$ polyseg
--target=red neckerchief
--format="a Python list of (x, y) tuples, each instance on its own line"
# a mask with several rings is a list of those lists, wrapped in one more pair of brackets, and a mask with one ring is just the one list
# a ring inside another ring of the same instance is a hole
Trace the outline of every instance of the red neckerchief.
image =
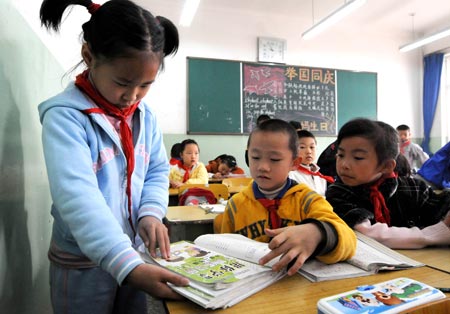
[(280, 199), (275, 199), (260, 198), (256, 199), (269, 211), (269, 224), (273, 230), (281, 227), (281, 220), (277, 212), (279, 204), (280, 204)]
[(183, 178), (183, 183), (190, 179), (189, 178), (191, 168), (184, 165), (183, 161), (181, 160), (173, 160), (174, 164), (172, 165), (178, 165), (178, 167), (185, 170), (185, 172)]
[(400, 151), (403, 155), (405, 152), (404, 153), (405, 146), (406, 148), (409, 144), (410, 146), (411, 141), (409, 140), (405, 141), (407, 142), (402, 142), (400, 146)]
[(127, 182), (126, 193), (128, 197), (128, 211), (129, 215), (128, 220), (135, 235), (136, 233), (132, 223), (131, 190), (131, 178), (135, 165), (133, 139), (132, 132), (127, 122), (127, 118), (133, 115), (140, 102), (138, 102), (124, 109), (120, 109), (107, 101), (96, 89), (89, 80), (89, 70), (85, 70), (82, 74), (77, 75), (75, 84), (78, 88), (92, 99), (98, 107), (83, 110), (84, 113), (89, 114), (93, 113), (96, 114), (104, 114), (115, 117), (120, 120), (120, 134), (122, 147), (127, 161)]
[(298, 167), (297, 165), (297, 170), (301, 172), (303, 172), (314, 176), (318, 176), (323, 179), (330, 183), (334, 183), (335, 181), (333, 177), (324, 175), (319, 172), (320, 171), (314, 172), (306, 168), (301, 165), (299, 165)]
[(169, 162), (170, 165), (178, 165), (178, 163), (179, 159), (175, 158), (172, 157)]
[(379, 187), (385, 180), (389, 178), (394, 178), (398, 176), (393, 172), (387, 175), (384, 175), (376, 182), (370, 187), (370, 199), (373, 205), (374, 209), (374, 214), (376, 222), (385, 223), (390, 227), (390, 214), (389, 210), (386, 205), (384, 197), (380, 191), (379, 192)]

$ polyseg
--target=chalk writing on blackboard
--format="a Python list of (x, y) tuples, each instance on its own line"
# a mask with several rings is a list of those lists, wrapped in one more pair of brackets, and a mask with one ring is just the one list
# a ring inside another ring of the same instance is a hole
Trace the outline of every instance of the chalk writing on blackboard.
[(316, 135), (323, 136), (335, 135), (337, 123), (336, 104), (336, 70), (331, 69), (278, 65), (261, 65), (250, 63), (243, 63), (242, 76), (243, 122), (244, 132), (250, 132), (254, 128), (257, 117), (261, 114), (267, 114), (273, 117), (288, 121), (293, 120), (298, 121), (302, 124), (302, 128), (311, 131)]

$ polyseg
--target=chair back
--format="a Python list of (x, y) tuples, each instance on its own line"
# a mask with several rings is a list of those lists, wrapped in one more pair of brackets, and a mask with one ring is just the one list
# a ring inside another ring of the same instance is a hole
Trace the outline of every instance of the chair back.
[(214, 195), (216, 198), (218, 202), (222, 197), (222, 199), (227, 200), (229, 199), (229, 194), (228, 187), (224, 184), (220, 183), (222, 184), (211, 184), (207, 185), (203, 184), (186, 184), (181, 186), (178, 190), (178, 196), (180, 197), (182, 194), (186, 189), (194, 187), (201, 188), (211, 191)]
[(225, 178), (223, 179), (222, 184), (226, 185), (228, 187), (234, 187), (245, 186), (249, 185), (249, 183), (253, 181), (253, 178), (249, 177), (238, 177), (236, 178)]

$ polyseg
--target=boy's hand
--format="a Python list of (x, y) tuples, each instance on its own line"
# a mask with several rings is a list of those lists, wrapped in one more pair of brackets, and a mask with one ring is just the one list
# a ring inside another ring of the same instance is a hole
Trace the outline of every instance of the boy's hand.
[(275, 271), (279, 271), (288, 265), (291, 261), (295, 260), (294, 264), (288, 269), (288, 275), (293, 275), (299, 270), (308, 257), (310, 257), (321, 241), (322, 235), (318, 227), (310, 223), (301, 225), (293, 226), (276, 229), (265, 229), (265, 233), (273, 239), (269, 242), (269, 247), (272, 251), (260, 259), (259, 264), (263, 265), (281, 254), (280, 260), (271, 267)]
[(131, 285), (155, 297), (161, 298), (180, 299), (184, 298), (178, 294), (165, 283), (169, 282), (177, 286), (186, 286), (190, 283), (188, 279), (158, 266), (146, 264), (141, 264), (132, 270), (126, 278), (126, 283)]
[(160, 220), (155, 217), (151, 216), (146, 216), (140, 219), (138, 229), (139, 227), (139, 234), (143, 241), (145, 245), (148, 249), (152, 257), (156, 257), (156, 247), (158, 246), (160, 250), (162, 258), (166, 259), (170, 257), (170, 241), (167, 228)]

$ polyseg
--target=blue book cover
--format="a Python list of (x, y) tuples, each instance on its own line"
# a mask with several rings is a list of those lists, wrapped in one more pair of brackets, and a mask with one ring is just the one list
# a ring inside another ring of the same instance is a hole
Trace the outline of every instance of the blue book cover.
[(445, 298), (445, 294), (433, 287), (418, 281), (403, 277), (394, 279), (377, 284), (360, 286), (353, 290), (318, 300), (318, 314), (332, 314), (381, 313), (396, 313), (423, 304), (440, 299)]

